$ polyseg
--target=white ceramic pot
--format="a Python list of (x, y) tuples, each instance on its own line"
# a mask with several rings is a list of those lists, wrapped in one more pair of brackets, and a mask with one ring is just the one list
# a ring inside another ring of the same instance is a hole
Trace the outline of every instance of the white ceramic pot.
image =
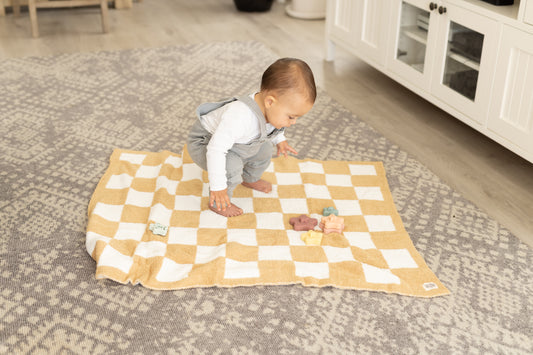
[(286, 7), (286, 12), (289, 16), (302, 19), (320, 19), (325, 18), (326, 4), (326, 0), (292, 0)]

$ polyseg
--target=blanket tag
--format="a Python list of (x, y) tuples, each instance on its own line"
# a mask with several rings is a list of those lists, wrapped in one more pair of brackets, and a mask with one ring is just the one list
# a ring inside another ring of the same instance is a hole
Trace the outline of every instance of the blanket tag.
[(154, 234), (164, 236), (166, 235), (168, 230), (168, 226), (162, 224), (155, 222), (157, 223), (154, 223), (150, 224), (149, 228)]

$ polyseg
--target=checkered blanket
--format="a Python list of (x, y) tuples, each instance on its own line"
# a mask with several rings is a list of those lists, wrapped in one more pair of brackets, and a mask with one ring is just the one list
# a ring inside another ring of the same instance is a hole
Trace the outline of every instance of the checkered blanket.
[[(362, 162), (301, 160), (291, 157), (276, 157), (262, 177), (273, 184), (273, 191), (267, 194), (238, 186), (231, 201), (245, 211), (242, 216), (225, 218), (208, 209), (208, 175), (193, 163), (186, 150), (180, 155), (165, 151), (157, 153), (130, 151), (116, 149), (111, 156), (109, 167), (96, 188), (89, 205), (86, 247), (88, 252), (96, 262), (96, 277), (110, 279), (123, 283), (141, 284), (151, 289), (178, 289), (196, 287), (221, 286), (301, 284), (307, 286), (332, 286), (341, 288), (375, 290), (414, 296), (431, 297), (450, 293), (428, 267), (413, 245), (395, 209), (382, 164), (378, 162)], [(300, 237), (303, 232), (295, 231), (289, 223), (289, 218), (305, 214), (320, 219), (323, 207), (336, 207), (346, 226), (343, 233), (325, 233), (320, 246), (306, 246)]]

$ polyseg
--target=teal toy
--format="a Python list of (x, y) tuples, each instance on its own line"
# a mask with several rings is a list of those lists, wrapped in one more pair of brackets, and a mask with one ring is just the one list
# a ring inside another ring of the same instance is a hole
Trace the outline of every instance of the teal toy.
[(333, 207), (325, 207), (323, 210), (323, 214), (324, 216), (328, 216), (332, 214), (338, 216), (338, 210)]

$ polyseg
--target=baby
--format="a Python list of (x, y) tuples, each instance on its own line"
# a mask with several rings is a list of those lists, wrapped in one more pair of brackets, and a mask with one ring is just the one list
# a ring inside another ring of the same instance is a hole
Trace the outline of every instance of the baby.
[(306, 114), (312, 107), (316, 98), (316, 89), (313, 74), (309, 66), (302, 60), (290, 58), (282, 58), (270, 65), (263, 74), (260, 91), (248, 96), (237, 97), (216, 103), (204, 103), (197, 108), (198, 121), (192, 126), (188, 139), (188, 151), (194, 162), (208, 172), (210, 187), (209, 208), (216, 213), (228, 217), (241, 215), (243, 210), (230, 202), (233, 191), (238, 184), (266, 193), (272, 190), (272, 184), (260, 178), (270, 164), (273, 144), (277, 145), (277, 155), (297, 154), (296, 150), (288, 144), (284, 135), (285, 128), (295, 124), (298, 118)]

